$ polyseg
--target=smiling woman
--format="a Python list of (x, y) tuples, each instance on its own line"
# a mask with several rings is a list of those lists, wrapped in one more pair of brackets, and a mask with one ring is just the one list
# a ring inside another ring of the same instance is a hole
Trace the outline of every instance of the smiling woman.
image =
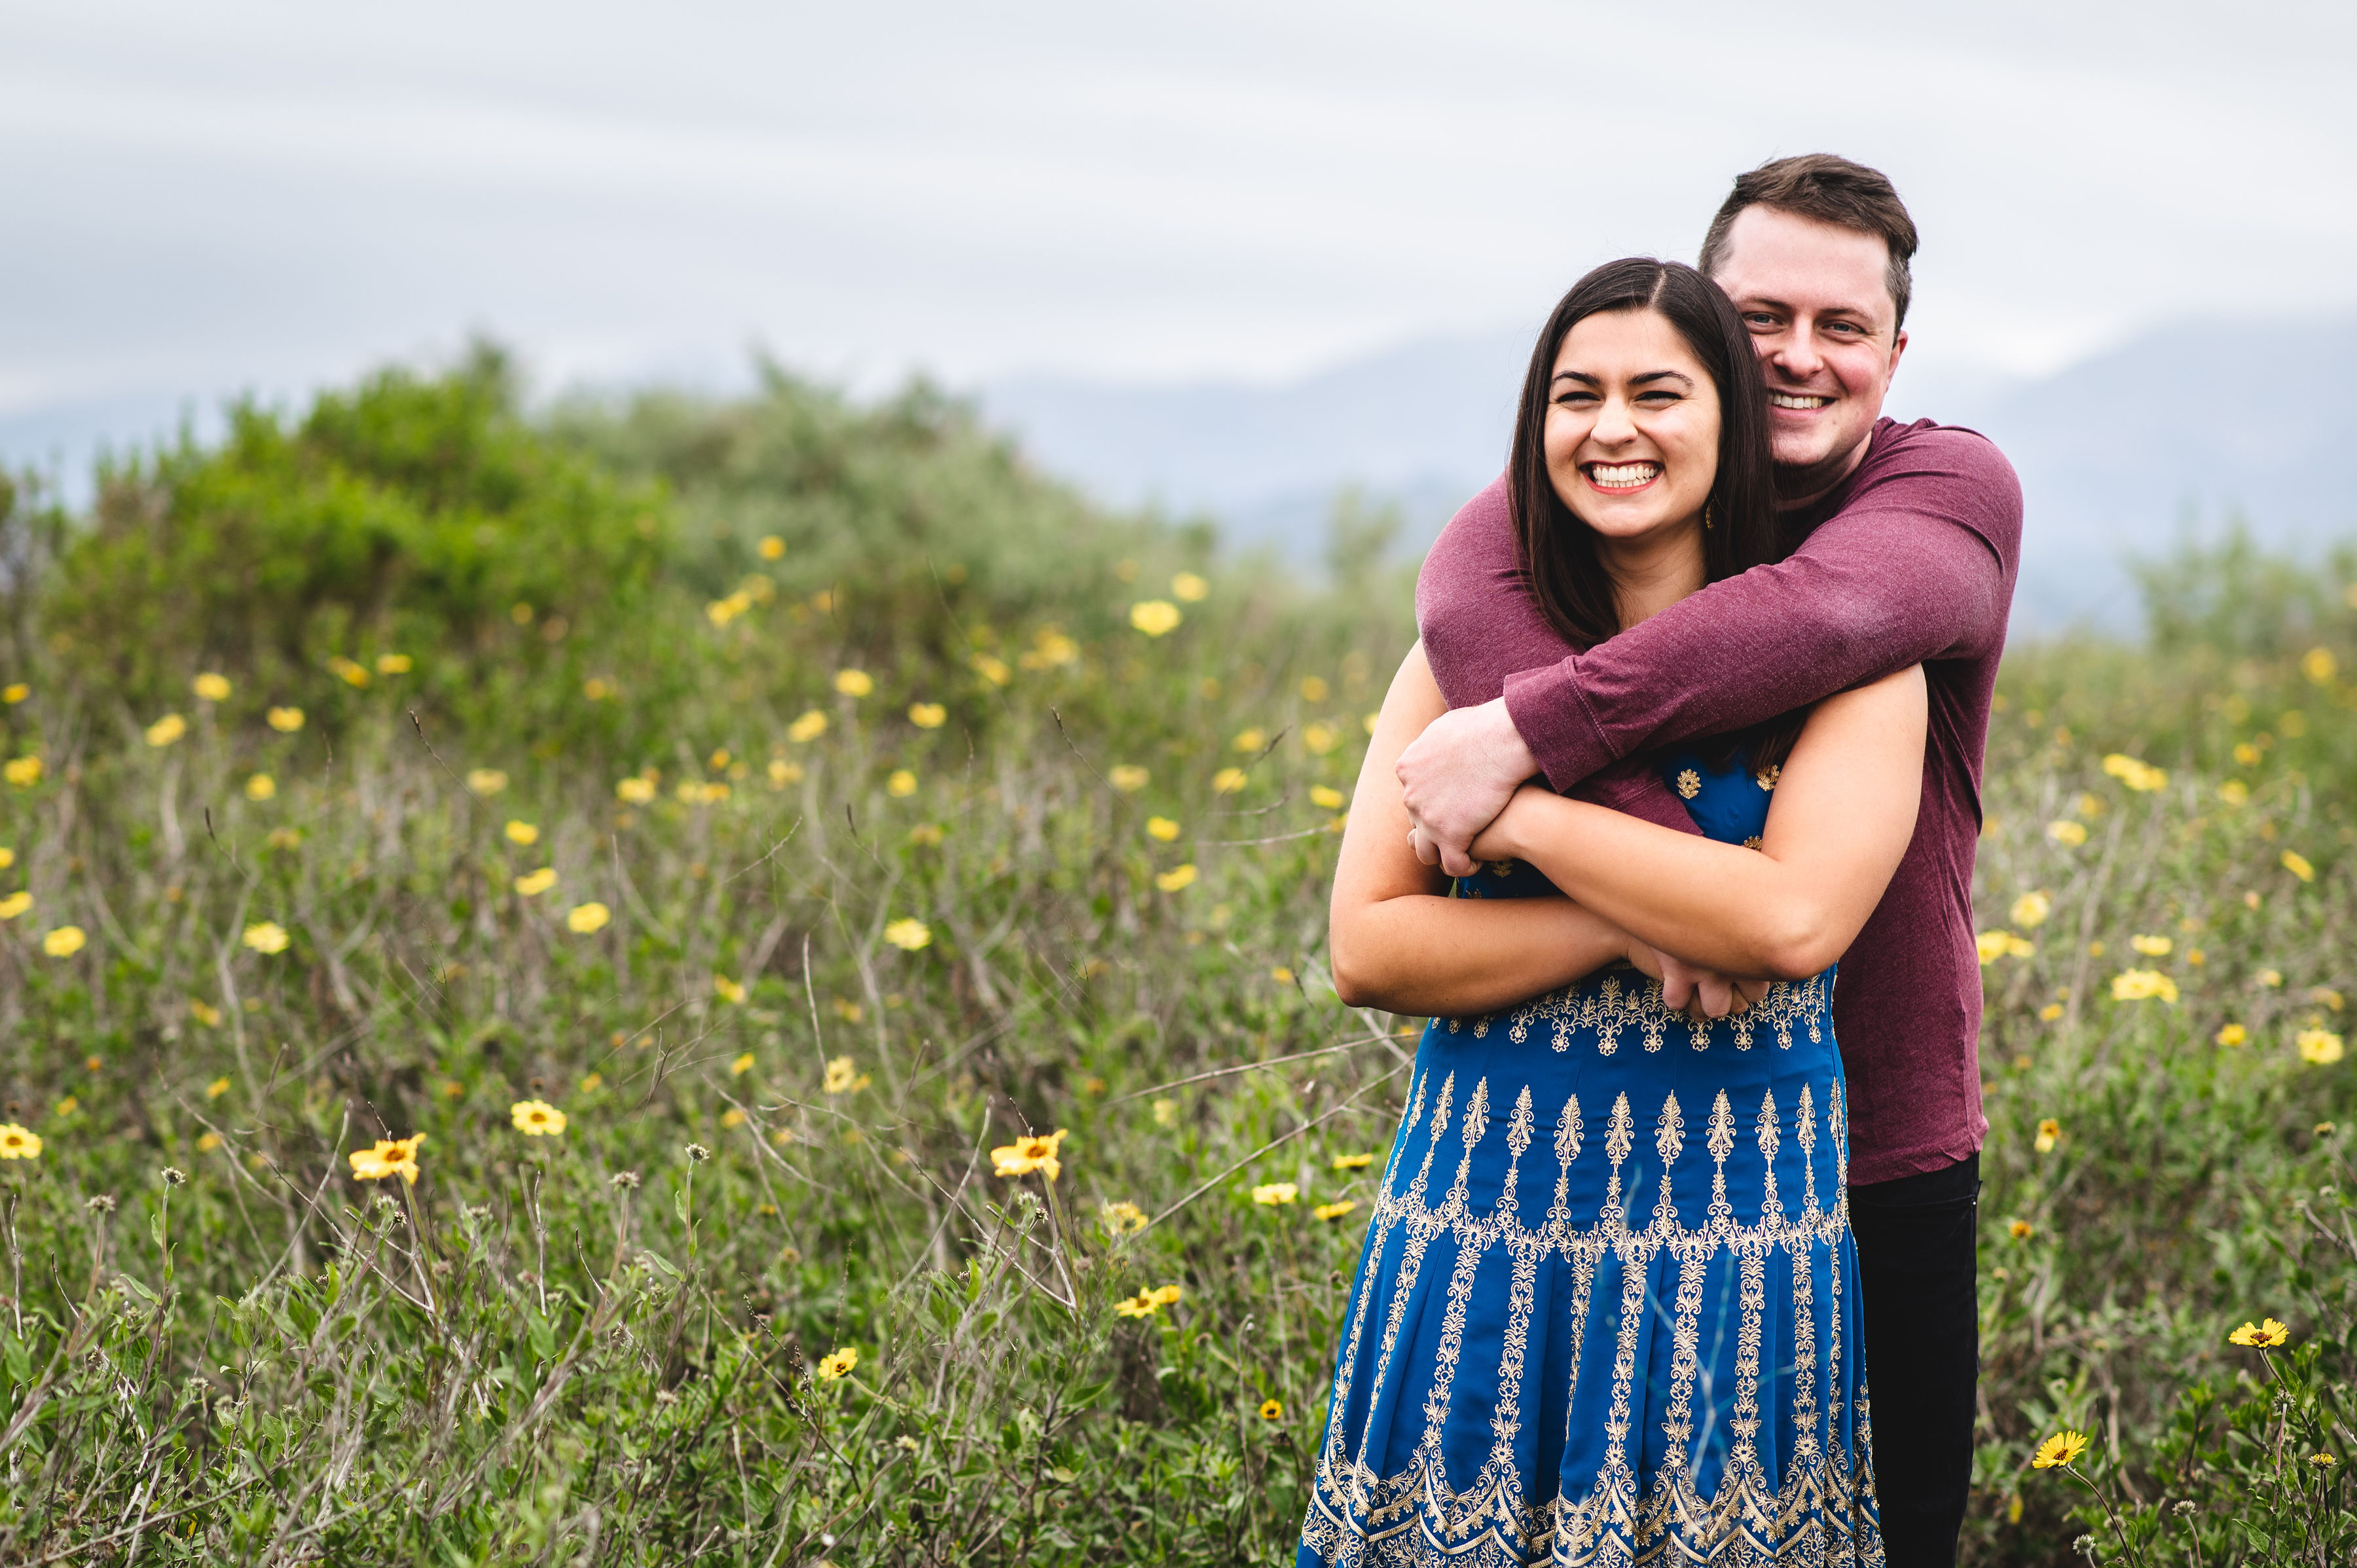
[[(1601, 266), (1581, 280), (1559, 303), (1538, 338), (1521, 396), (1508, 477), (1536, 598), (1558, 630), (1577, 646), (1594, 646), (1641, 618), (1622, 566), (1641, 573), (1657, 548), (1615, 553), (1620, 540), (1662, 539), (1662, 522), (1689, 518), (1704, 533), (1701, 564), (1707, 581), (1728, 576), (1783, 554), (1772, 508), (1763, 383), (1742, 322), (1719, 288), (1692, 268), (1642, 258)], [(1655, 607), (1702, 585), (1690, 582), (1665, 599), (1636, 594)]]

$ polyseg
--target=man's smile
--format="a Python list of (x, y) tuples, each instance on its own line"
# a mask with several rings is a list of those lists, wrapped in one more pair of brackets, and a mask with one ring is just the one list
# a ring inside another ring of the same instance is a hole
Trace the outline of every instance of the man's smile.
[(1828, 395), (1796, 393), (1771, 391), (1768, 395), (1771, 407), (1810, 412), (1827, 406), (1835, 400)]

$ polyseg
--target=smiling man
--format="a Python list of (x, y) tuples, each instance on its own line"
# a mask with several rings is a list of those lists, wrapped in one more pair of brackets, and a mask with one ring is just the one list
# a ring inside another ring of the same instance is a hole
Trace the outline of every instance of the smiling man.
[[(1970, 897), (1987, 719), (2016, 575), (2021, 523), (2020, 487), (2004, 456), (1975, 432), (1881, 418), (1881, 404), (1903, 352), (1916, 228), (1887, 177), (1845, 158), (1818, 155), (1775, 160), (1740, 177), (1709, 227), (1699, 260), (1749, 324), (1768, 386), (1779, 510), (1797, 546), (1787, 559), (1713, 585), (1589, 650), (1566, 646), (1529, 594), (1504, 479), (1468, 502), (1427, 556), (1417, 591), (1424, 653), (1451, 709), (1403, 754), (1397, 768), (1422, 854), (1468, 875), (1466, 848), (1524, 779), (1542, 772), (1554, 788), (1691, 832), (1692, 820), (1642, 759), (1662, 745), (1738, 730), (1920, 662), (1926, 671), (1931, 719), (1918, 828), (1884, 898), (1842, 961), (1834, 1015), (1848, 1087), (1848, 1213), (1858, 1248), (1882, 1530), (1891, 1568), (1952, 1563), (1969, 1484), (1977, 1364), (1975, 1220), (1982, 1117), (1976, 1049), (1982, 998)], [(1726, 1010), (1727, 982), (1701, 977), (1712, 1011)]]

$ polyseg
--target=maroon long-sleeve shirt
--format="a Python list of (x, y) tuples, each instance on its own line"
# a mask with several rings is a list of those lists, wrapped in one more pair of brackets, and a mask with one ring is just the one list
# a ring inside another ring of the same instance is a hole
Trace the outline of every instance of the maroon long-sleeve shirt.
[(1853, 1184), (1868, 1184), (1943, 1167), (1976, 1152), (1986, 1133), (1975, 1047), (1983, 1001), (1970, 899), (1988, 715), (2018, 567), (2023, 502), (2013, 467), (1986, 438), (1966, 429), (1880, 420), (1864, 462), (1836, 490), (1786, 521), (1807, 536), (1788, 559), (1711, 585), (1590, 650), (1575, 651), (1547, 623), (1527, 588), (1502, 478), (1465, 505), (1435, 544), (1420, 573), (1416, 607), (1426, 658), (1452, 708), (1504, 696), (1510, 714), (1555, 789), (1685, 832), (1697, 830), (1642, 757), (1665, 743), (1733, 731), (1921, 661), (1928, 678), (1929, 729), (1921, 807), (1913, 838), (1883, 898), (1842, 961), (1834, 1009), (1847, 1081)]

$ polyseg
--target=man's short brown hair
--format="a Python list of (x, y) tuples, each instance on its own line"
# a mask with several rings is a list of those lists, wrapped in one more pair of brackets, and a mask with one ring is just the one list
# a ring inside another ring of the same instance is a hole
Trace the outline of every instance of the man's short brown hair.
[(1917, 229), (1889, 179), (1878, 171), (1831, 154), (1813, 154), (1774, 159), (1736, 177), (1733, 188), (1710, 223), (1699, 255), (1698, 271), (1716, 277), (1734, 220), (1747, 208), (1758, 205), (1882, 238), (1889, 254), (1886, 280), (1896, 306), (1896, 326), (1903, 326), (1911, 294), (1910, 263), (1919, 244)]

